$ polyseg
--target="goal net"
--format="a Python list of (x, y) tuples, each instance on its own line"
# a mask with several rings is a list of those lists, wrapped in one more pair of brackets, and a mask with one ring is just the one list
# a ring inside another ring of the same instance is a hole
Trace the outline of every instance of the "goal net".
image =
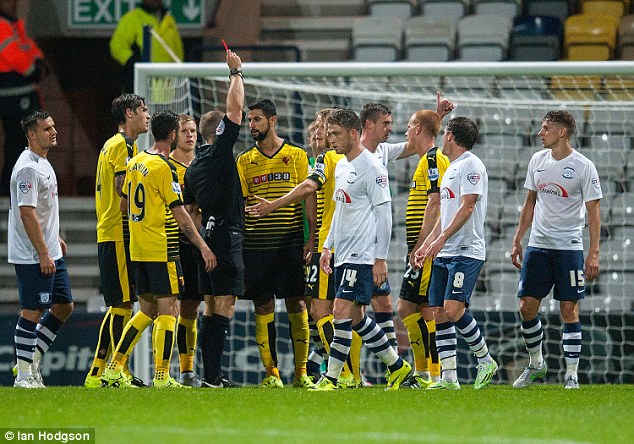
[[(587, 297), (580, 304), (583, 340), (580, 374), (581, 383), (634, 383), (634, 202), (634, 155), (630, 155), (634, 130), (634, 62), (591, 62), (533, 63), (515, 62), (511, 63), (384, 64), (322, 63), (287, 64), (245, 63), (243, 67), (247, 104), (257, 98), (270, 98), (277, 104), (277, 133), (304, 147), (305, 130), (317, 111), (325, 107), (347, 107), (358, 111), (366, 102), (380, 102), (391, 108), (394, 124), (390, 142), (402, 141), (409, 116), (418, 109), (435, 109), (435, 94), (437, 90), (457, 105), (451, 116), (468, 116), (479, 124), (481, 138), (473, 150), (485, 163), (489, 176), (489, 207), (487, 213), (487, 258), (470, 309), (483, 328), (491, 353), (500, 364), (499, 382), (513, 381), (528, 361), (521, 334), (517, 300), (518, 272), (511, 264), (509, 252), (512, 238), (525, 195), (523, 184), (529, 159), (541, 146), (537, 133), (547, 110), (566, 109), (574, 115), (578, 127), (572, 145), (596, 163), (605, 196), (601, 203), (601, 270), (599, 278), (588, 284)], [(198, 116), (212, 109), (223, 109), (228, 86), (227, 69), (224, 64), (137, 64), (136, 91), (147, 99), (151, 112), (165, 108)], [(224, 369), (238, 382), (256, 383), (264, 376), (255, 344), (252, 305), (241, 301), (231, 328)], [(394, 218), (389, 267), (395, 307), (401, 283), (405, 256), (405, 208), (409, 186), (418, 158), (393, 161), (389, 166)], [(547, 382), (561, 382), (565, 371), (558, 303), (550, 297), (543, 301), (540, 314), (545, 332), (544, 351), (550, 371)], [(278, 323), (278, 353), (281, 369), (288, 381), (292, 376), (292, 353), (285, 323)], [(475, 359), (459, 339), (459, 369), (462, 381), (474, 381)], [(364, 369), (369, 380), (380, 382), (384, 369), (364, 350)], [(235, 149), (236, 154), (253, 144), (244, 128)], [(409, 353), (407, 336), (396, 316), (402, 353)], [(146, 138), (140, 146), (149, 146)]]

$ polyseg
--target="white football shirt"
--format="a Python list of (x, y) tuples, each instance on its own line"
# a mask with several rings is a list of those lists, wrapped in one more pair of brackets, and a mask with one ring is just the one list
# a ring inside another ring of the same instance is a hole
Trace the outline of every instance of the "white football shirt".
[(376, 150), (373, 154), (378, 158), (383, 165), (387, 168), (389, 162), (397, 158), (401, 155), (404, 150), (407, 143), (403, 142), (394, 144), (392, 143), (383, 142), (378, 145)]
[(582, 231), (585, 224), (586, 202), (603, 198), (598, 174), (595, 165), (575, 149), (568, 157), (558, 161), (553, 158), (551, 149), (544, 149), (534, 154), (529, 163), (524, 187), (537, 192), (537, 197), (529, 242), (529, 246), (552, 249), (569, 250), (583, 250)]
[(45, 243), (51, 258), (55, 261), (63, 256), (59, 242), (59, 221), (57, 181), (55, 173), (48, 160), (27, 149), (19, 157), (13, 169), (10, 181), (10, 204), (8, 222), (8, 262), (15, 264), (39, 264), (39, 256), (27, 235), (20, 214), (19, 207), (25, 206), (35, 207)]
[(373, 154), (364, 149), (361, 154), (350, 162), (344, 158), (338, 162), (335, 171), (335, 191), (333, 198), (336, 203), (332, 226), (326, 242), (333, 242), (335, 255), (335, 267), (345, 263), (374, 265), (376, 259), (375, 252), (377, 221), (372, 209), (381, 204), (388, 204), (391, 200), (388, 179), (387, 170)]
[(441, 200), (440, 215), (442, 230), (447, 227), (459, 209), (462, 196), (474, 194), (479, 196), (472, 214), (462, 227), (448, 240), (438, 256), (443, 257), (463, 256), (481, 260), (485, 260), (485, 248), (484, 225), (487, 206), (488, 178), (485, 166), (479, 158), (470, 151), (466, 151), (449, 165), (441, 182), (441, 191), (440, 196)]

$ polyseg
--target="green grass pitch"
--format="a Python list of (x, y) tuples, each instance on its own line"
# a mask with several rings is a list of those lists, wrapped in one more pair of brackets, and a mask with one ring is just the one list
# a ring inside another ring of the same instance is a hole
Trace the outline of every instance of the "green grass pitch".
[[(465, 385), (461, 391), (428, 391), (406, 390), (387, 392), (378, 387), (332, 392), (312, 392), (291, 388), (268, 390), (259, 388), (166, 390), (149, 389), (86, 389), (79, 387), (51, 387), (41, 390), (0, 388), (3, 405), (0, 415), (0, 427), (94, 427), (97, 443), (193, 443), (202, 442), (225, 443), (428, 443), (441, 444), (464, 443), (555, 444), (599, 443), (634, 443), (634, 385), (587, 385), (578, 390), (565, 390), (560, 386), (536, 386), (521, 391), (508, 386), (494, 385), (478, 392)], [(8, 442), (0, 436), (0, 443)]]

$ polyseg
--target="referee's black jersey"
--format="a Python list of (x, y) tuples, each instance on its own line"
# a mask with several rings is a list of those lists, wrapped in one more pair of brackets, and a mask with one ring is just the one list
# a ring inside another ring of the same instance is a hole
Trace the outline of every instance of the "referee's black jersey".
[(244, 227), (244, 202), (238, 173), (233, 153), (233, 148), (239, 135), (240, 125), (233, 122), (225, 115), (217, 129), (214, 143), (201, 146), (197, 155), (188, 168), (185, 175), (185, 184), (183, 194), (185, 204), (198, 203), (202, 213), (202, 225), (205, 226), (212, 215), (215, 219), (216, 225), (242, 231)]

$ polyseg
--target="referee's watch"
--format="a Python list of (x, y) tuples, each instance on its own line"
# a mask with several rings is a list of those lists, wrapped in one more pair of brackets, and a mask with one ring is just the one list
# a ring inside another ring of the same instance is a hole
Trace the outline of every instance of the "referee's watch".
[(241, 68), (231, 68), (230, 71), (229, 75), (229, 79), (231, 79), (233, 76), (238, 75), (241, 77), (243, 77), (242, 71)]

